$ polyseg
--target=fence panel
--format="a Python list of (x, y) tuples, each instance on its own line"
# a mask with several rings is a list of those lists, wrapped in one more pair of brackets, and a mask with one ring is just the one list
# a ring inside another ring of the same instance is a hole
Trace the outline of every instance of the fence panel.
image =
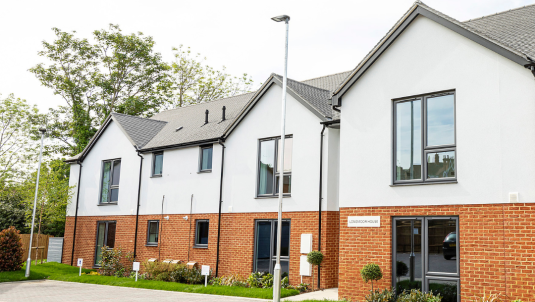
[[(39, 244), (39, 250), (38, 259), (47, 259), (47, 255), (49, 242), (49, 238), (55, 236), (40, 234), (38, 242), (37, 241), (38, 237), (36, 233), (33, 236), (32, 247), (37, 247), (37, 244)], [(31, 234), (21, 234), (22, 241), (23, 245), (23, 258), (25, 261), (28, 257), (28, 251), (30, 239)], [(33, 248), (32, 249), (31, 260), (35, 260), (37, 249)]]

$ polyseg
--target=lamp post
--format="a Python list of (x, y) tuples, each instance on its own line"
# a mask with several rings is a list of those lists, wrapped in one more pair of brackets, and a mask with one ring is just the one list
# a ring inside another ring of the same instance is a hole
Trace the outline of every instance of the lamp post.
[(279, 193), (278, 202), (279, 206), (278, 213), (277, 231), (276, 262), (274, 270), (273, 299), (273, 301), (278, 302), (280, 301), (281, 284), (281, 269), (280, 260), (281, 240), (282, 218), (282, 208), (284, 176), (284, 160), (285, 138), (286, 101), (287, 79), (288, 46), (288, 34), (290, 17), (286, 15), (279, 16), (271, 18), (278, 23), (284, 21), (286, 26), (285, 45), (285, 51), (284, 68), (282, 92), (282, 102), (281, 125), (281, 151), (279, 152), (280, 156), (279, 179)]
[(37, 175), (36, 186), (34, 200), (32, 219), (30, 239), (29, 246), (28, 256), (26, 266), (25, 276), (27, 279), (30, 275), (31, 257), (31, 253), (33, 237), (34, 226), (36, 210), (36, 205), (37, 201), (39, 184), (40, 172), (42, 157), (43, 146), (44, 134), (46, 133), (46, 129), (44, 128), (40, 128), (39, 131), (41, 134), (41, 141), (40, 148), (39, 161)]

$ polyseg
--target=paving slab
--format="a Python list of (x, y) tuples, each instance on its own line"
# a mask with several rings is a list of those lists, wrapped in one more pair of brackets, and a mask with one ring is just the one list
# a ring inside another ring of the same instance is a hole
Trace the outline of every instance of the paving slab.
[(121, 302), (134, 301), (156, 301), (191, 302), (210, 301), (233, 302), (248, 302), (261, 301), (265, 302), (270, 300), (200, 294), (177, 292), (158, 290), (131, 288), (112, 286), (80, 283), (45, 280), (31, 281), (10, 282), (0, 283), (0, 302), (26, 302), (30, 301), (47, 302), (54, 302), (117, 301)]
[(331, 300), (338, 301), (338, 288), (332, 288), (330, 289), (326, 289), (312, 292), (286, 298), (282, 299), (282, 301), (292, 301), (315, 300)]

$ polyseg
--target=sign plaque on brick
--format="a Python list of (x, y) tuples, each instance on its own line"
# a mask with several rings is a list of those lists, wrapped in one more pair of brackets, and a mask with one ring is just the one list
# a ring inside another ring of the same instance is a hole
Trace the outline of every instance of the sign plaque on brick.
[(348, 227), (380, 227), (380, 216), (349, 216), (348, 219)]

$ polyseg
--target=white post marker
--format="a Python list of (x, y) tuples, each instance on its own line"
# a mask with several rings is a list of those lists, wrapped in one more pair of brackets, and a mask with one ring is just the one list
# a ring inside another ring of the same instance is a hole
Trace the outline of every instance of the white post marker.
[(204, 265), (202, 265), (201, 275), (204, 275), (205, 277), (205, 288), (207, 285), (207, 278), (210, 274), (210, 266)]
[(133, 262), (133, 269), (136, 273), (135, 281), (137, 282), (138, 276), (138, 272), (140, 268), (140, 262)]
[(81, 276), (83, 261), (83, 259), (82, 258), (78, 258), (77, 262), (77, 266), (79, 266), (79, 276)]

